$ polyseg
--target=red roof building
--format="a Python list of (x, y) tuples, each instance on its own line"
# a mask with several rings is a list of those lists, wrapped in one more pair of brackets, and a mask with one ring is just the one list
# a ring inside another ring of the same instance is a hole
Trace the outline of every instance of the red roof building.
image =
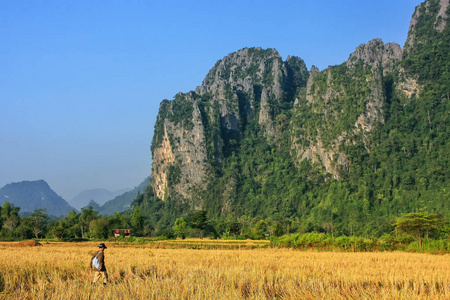
[(122, 235), (126, 237), (129, 237), (131, 235), (132, 231), (131, 229), (113, 229), (113, 231), (114, 237), (118, 237)]

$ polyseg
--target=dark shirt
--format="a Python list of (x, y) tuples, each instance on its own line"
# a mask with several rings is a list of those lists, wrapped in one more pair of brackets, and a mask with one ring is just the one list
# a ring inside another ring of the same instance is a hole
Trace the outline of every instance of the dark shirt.
[[(101, 269), (98, 271), (106, 271), (105, 261), (104, 260), (105, 256), (104, 255), (104, 251), (102, 250), (98, 250), (92, 257), (90, 263), (90, 268), (94, 266), (92, 266), (92, 261), (95, 256), (97, 256), (98, 259), (101, 266)], [(95, 266), (94, 269), (96, 269)]]

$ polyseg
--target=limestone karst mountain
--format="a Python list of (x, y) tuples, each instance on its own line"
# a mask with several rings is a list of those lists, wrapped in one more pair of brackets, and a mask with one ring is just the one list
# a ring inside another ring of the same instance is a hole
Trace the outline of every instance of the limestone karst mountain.
[(449, 9), (448, 0), (428, 0), (418, 6), (412, 18), (406, 43), (403, 47), (395, 43), (386, 43), (377, 38), (358, 46), (346, 62), (323, 70), (312, 67), (309, 71), (300, 57), (289, 57), (284, 61), (275, 49), (246, 48), (230, 54), (218, 61), (195, 91), (177, 94), (174, 99), (162, 101), (156, 123), (152, 145), (153, 165), (150, 190), (135, 202), (149, 212), (170, 215), (166, 221), (188, 211), (206, 209), (210, 218), (218, 220), (227, 217), (271, 218), (317, 229), (332, 226), (341, 233), (358, 232), (367, 234), (389, 231), (389, 221), (402, 212), (423, 210), (449, 214), (449, 127), (448, 111), (450, 87), (450, 40), (448, 20)]

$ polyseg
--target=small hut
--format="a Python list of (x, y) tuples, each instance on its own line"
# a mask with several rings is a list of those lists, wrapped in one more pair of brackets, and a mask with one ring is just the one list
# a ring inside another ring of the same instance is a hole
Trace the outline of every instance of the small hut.
[(132, 230), (130, 229), (113, 229), (113, 231), (114, 237), (118, 237), (122, 235), (127, 238), (131, 236)]

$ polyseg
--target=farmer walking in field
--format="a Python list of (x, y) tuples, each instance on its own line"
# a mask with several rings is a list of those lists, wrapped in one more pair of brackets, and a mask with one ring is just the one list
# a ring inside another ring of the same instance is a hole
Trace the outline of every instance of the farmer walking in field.
[(104, 250), (108, 248), (106, 246), (104, 243), (100, 243), (98, 247), (99, 249), (94, 255), (91, 259), (90, 266), (90, 270), (94, 270), (95, 274), (94, 276), (93, 283), (96, 283), (101, 277), (103, 280), (103, 285), (106, 285), (108, 280), (108, 275), (105, 264), (105, 259)]

